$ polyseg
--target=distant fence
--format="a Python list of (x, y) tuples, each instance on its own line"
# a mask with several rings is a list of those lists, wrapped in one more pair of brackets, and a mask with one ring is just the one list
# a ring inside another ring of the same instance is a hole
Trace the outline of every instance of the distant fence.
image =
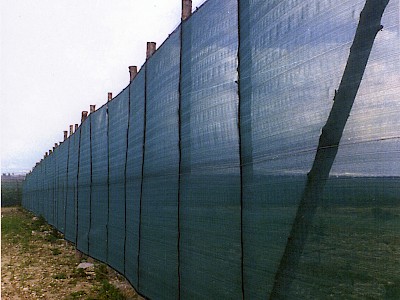
[(83, 252), (110, 265), (124, 275), (140, 293), (152, 299), (223, 299), (308, 298), (384, 296), (400, 293), (400, 264), (398, 259), (400, 219), (400, 51), (399, 0), (383, 1), (379, 0), (323, 1), (256, 1), (209, 0), (177, 28), (142, 68), (130, 85), (111, 101), (89, 116), (73, 134), (32, 170), (24, 182), (23, 205), (34, 213), (42, 215)]
[(3, 174), (1, 177), (1, 207), (21, 206), (22, 198), (22, 183), (24, 179), (25, 175), (17, 175)]

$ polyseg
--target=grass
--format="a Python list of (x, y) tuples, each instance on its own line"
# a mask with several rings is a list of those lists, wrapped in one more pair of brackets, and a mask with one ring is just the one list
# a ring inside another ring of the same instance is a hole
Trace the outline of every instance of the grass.
[(23, 212), (22, 208), (17, 208), (16, 211), (2, 218), (1, 225), (2, 240), (8, 240), (12, 243), (19, 244), (27, 251), (30, 247), (30, 241), (32, 238), (31, 232), (33, 228), (32, 223), (29, 219), (20, 217), (22, 212)]
[(42, 216), (38, 216), (40, 217), (35, 217), (32, 219), (33, 221), (31, 225), (31, 229), (36, 231), (43, 230), (47, 224), (47, 223), (44, 217)]
[(96, 280), (100, 281), (100, 282), (106, 279), (108, 274), (108, 271), (106, 265), (102, 264), (97, 264), (95, 267), (95, 276)]
[[(318, 209), (312, 230), (309, 236), (295, 276), (289, 298), (304, 299), (400, 299), (400, 206), (386, 206), (351, 207), (328, 206)], [(42, 217), (36, 218), (20, 209), (2, 218), (2, 228), (3, 240), (19, 245), (23, 251), (33, 253), (38, 246), (33, 242), (48, 243), (47, 255), (55, 259), (64, 256), (58, 243), (62, 235), (48, 225)], [(70, 290), (67, 299), (124, 299), (123, 295), (109, 280), (109, 270), (105, 264), (95, 263), (94, 275), (88, 279), (88, 274), (82, 269), (78, 269), (71, 259), (72, 264), (68, 269), (47, 274), (43, 277), (51, 277), (56, 281), (53, 285), (63, 282), (72, 289), (78, 282), (89, 281), (93, 283), (93, 288), (75, 291)], [(20, 263), (24, 268), (29, 267), (28, 263)], [(31, 275), (27, 274), (23, 279), (27, 281)], [(31, 234), (37, 232), (43, 234)]]
[[(62, 234), (47, 223), (43, 217), (36, 217), (19, 207), (2, 211), (1, 231), (2, 235), (2, 282), (8, 281), (7, 287), (15, 286), (10, 290), (3, 290), (3, 283), (2, 284), (2, 292), (5, 298), (12, 299), (26, 292), (29, 299), (47, 298), (52, 299), (58, 298), (63, 299), (125, 299), (124, 294), (110, 282), (116, 275), (111, 274), (106, 265), (98, 262), (94, 263), (94, 273), (77, 267), (78, 261), (75, 257), (75, 252), (73, 246), (64, 242)], [(137, 294), (133, 293), (133, 298), (137, 299)], [(55, 296), (60, 292), (63, 296)], [(82, 289), (76, 290), (77, 285)], [(50, 289), (53, 294), (48, 294)]]
[[(97, 297), (99, 298), (93, 298), (93, 300), (96, 299), (101, 300), (105, 299), (124, 300), (126, 299), (124, 295), (114, 286), (111, 284), (106, 280), (102, 280), (100, 290), (99, 288)], [(90, 299), (89, 297), (88, 300)]]
[[(88, 294), (88, 293), (83, 291), (73, 292), (69, 295), (70, 297), (69, 299), (102, 300), (110, 299), (121, 300), (125, 300), (126, 298), (122, 292), (112, 284), (108, 281), (108, 274), (107, 265), (100, 263), (95, 264), (95, 278), (96, 283), (92, 289), (92, 292)], [(75, 278), (82, 278), (87, 276), (86, 272), (81, 268), (79, 269), (75, 269), (73, 273)]]
[(306, 299), (323, 299), (327, 298), (344, 299), (400, 299), (400, 250), (400, 207), (331, 207), (318, 210), (315, 220), (313, 229), (309, 237), (300, 262), (298, 271), (295, 275), (291, 297)]
[(71, 276), (73, 278), (86, 278), (86, 274), (84, 269), (80, 268), (75, 268), (72, 273)]
[(60, 255), (62, 252), (57, 248), (53, 248), (55, 249), (51, 249), (53, 255)]
[(67, 279), (67, 277), (66, 273), (59, 273), (61, 274), (57, 274), (52, 277), (55, 279)]
[(83, 297), (87, 295), (86, 292), (81, 290), (82, 291), (72, 292), (69, 296), (69, 297), (66, 298), (68, 299), (74, 300), (77, 299), (83, 299)]

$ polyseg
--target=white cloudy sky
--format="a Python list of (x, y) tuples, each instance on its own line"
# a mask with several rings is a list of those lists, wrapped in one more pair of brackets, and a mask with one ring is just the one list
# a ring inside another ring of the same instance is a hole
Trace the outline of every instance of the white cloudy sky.
[[(91, 0), (87, 1), (75, 0), (2, 0), (0, 5), (1, 17), (0, 103), (1, 119), (1, 172), (20, 172), (29, 171), (55, 143), (63, 140), (63, 131), (68, 129), (69, 124), (79, 123), (81, 111), (88, 110), (91, 103), (99, 107), (106, 102), (108, 91), (116, 95), (129, 83), (128, 65), (142, 66), (145, 58), (146, 42), (155, 41), (159, 46), (180, 23), (181, 0)], [(193, 0), (193, 10), (206, 1)]]

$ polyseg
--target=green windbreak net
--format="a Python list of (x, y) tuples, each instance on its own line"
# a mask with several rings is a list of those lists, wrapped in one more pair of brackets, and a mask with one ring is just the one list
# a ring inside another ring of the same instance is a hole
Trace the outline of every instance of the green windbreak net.
[(108, 213), (108, 237), (107, 241), (108, 249), (108, 257), (107, 262), (120, 272), (124, 273), (125, 239), (125, 212), (126, 208), (125, 187), (125, 172), (126, 160), (127, 142), (129, 95), (129, 89), (124, 89), (108, 106), (108, 138), (109, 160), (109, 200)]
[(33, 169), (24, 182), (23, 205), (37, 215), (42, 215), (83, 252), (109, 265), (125, 276), (140, 294), (151, 299), (400, 299), (400, 101), (400, 0), (311, 1), (209, 0), (177, 28), (146, 62), (130, 85), (111, 101), (90, 115), (74, 133)]
[(126, 233), (125, 256), (125, 273), (130, 282), (137, 288), (139, 283), (139, 255), (140, 233), (141, 200), (142, 190), (143, 152), (144, 130), (145, 86), (145, 73), (143, 67), (129, 87), (130, 108), (128, 128), (128, 136), (126, 170)]
[(235, 1), (212, 1), (205, 4), (195, 15), (182, 25), (182, 58), (181, 117), (182, 151), (180, 209), (181, 213), (180, 224), (180, 252), (181, 296), (186, 299), (205, 298), (241, 298), (241, 230), (240, 170), (238, 128), (238, 94), (237, 75), (237, 9)]
[(145, 142), (143, 150), (143, 169), (141, 185), (141, 209), (139, 231), (140, 236), (139, 253), (139, 281), (138, 286), (141, 291), (150, 298), (155, 299), (163, 298), (176, 299), (178, 294), (178, 189), (179, 167), (179, 134), (178, 119), (180, 60), (180, 33), (178, 28), (159, 49), (145, 67), (146, 86), (145, 97), (146, 118), (145, 123)]
[(89, 242), (89, 249), (90, 255), (99, 260), (103, 261), (107, 261), (107, 231), (108, 209), (108, 146), (107, 126), (108, 122), (107, 111), (107, 107), (103, 106), (95, 112), (97, 113), (89, 115), (91, 127), (91, 155), (92, 161), (91, 170), (91, 190), (90, 219)]
[[(399, 1), (390, 1), (382, 18), (383, 29), (377, 36), (351, 112), (346, 125), (338, 152), (330, 174), (321, 203), (317, 210), (298, 269), (293, 275), (294, 280), (288, 296), (292, 298), (356, 298), (395, 299), (400, 297), (399, 281), (400, 277), (400, 263), (398, 259), (400, 244), (400, 190), (400, 144), (399, 140), (400, 124), (399, 77), (400, 73), (399, 8)], [(363, 8), (363, 1), (359, 1), (357, 12)]]
[(65, 219), (66, 207), (67, 185), (67, 181), (68, 159), (68, 153), (69, 141), (61, 144), (59, 148), (59, 153), (60, 159), (59, 157), (58, 162), (56, 180), (56, 193), (57, 191), (56, 197), (57, 201), (56, 202), (57, 209), (56, 214), (56, 225), (59, 231), (65, 234)]
[(79, 151), (80, 128), (72, 135), (68, 140), (69, 154), (68, 162), (67, 183), (66, 213), (66, 221), (65, 238), (72, 242), (76, 242), (77, 218), (76, 210), (77, 206), (77, 196), (78, 192), (77, 185), (78, 187), (77, 180), (79, 155), (80, 149)]
[(79, 147), (77, 184), (77, 197), (76, 204), (77, 210), (76, 215), (77, 225), (76, 223), (77, 231), (77, 248), (88, 254), (88, 238), (90, 223), (90, 213), (91, 191), (90, 184), (91, 186), (91, 160), (90, 151), (91, 145), (90, 140), (91, 122), (90, 118), (88, 121), (83, 123), (80, 129)]

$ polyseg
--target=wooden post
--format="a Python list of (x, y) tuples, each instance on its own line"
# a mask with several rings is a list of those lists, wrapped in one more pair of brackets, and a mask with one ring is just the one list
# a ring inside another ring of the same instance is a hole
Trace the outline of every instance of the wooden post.
[(82, 111), (81, 122), (82, 123), (86, 120), (88, 115), (88, 111)]
[(192, 12), (192, 0), (182, 0), (182, 16), (181, 14), (182, 21), (184, 21), (190, 17)]
[(129, 66), (130, 80), (130, 82), (132, 82), (136, 76), (137, 74), (137, 66)]
[(146, 55), (146, 59), (148, 59), (155, 53), (156, 49), (156, 43), (154, 42), (147, 42), (147, 48)]

